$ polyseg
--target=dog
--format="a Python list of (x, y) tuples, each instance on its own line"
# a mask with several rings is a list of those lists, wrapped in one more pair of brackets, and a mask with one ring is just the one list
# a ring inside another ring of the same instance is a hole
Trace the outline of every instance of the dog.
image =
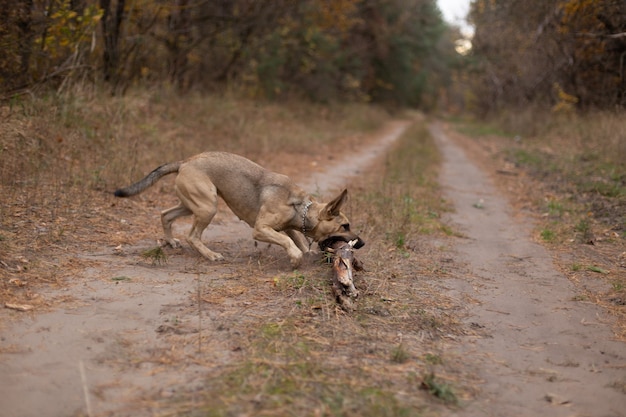
[(201, 240), (202, 234), (217, 212), (218, 196), (223, 199), (235, 215), (252, 227), (254, 240), (276, 244), (284, 248), (289, 256), (291, 265), (295, 269), (301, 264), (303, 253), (311, 250), (306, 237), (319, 244), (330, 238), (348, 241), (356, 240), (355, 249), (364, 246), (363, 240), (350, 230), (349, 220), (340, 210), (347, 200), (347, 189), (343, 190), (339, 195), (327, 204), (318, 202), (294, 183), (289, 177), (266, 169), (252, 161), (241, 156), (225, 152), (205, 152), (181, 161), (165, 164), (155, 169), (140, 181), (115, 191), (115, 197), (129, 197), (139, 194), (167, 175), (176, 173), (175, 190), (180, 202), (177, 206), (162, 211), (161, 218), (166, 244), (179, 248), (180, 242), (172, 236), (172, 223), (179, 217), (194, 215), (194, 221), (186, 241), (204, 257), (212, 261), (224, 260), (223, 256), (207, 248)]

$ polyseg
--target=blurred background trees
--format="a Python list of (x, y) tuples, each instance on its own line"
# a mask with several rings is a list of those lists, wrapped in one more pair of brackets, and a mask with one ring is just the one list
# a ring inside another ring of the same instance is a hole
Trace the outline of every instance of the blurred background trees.
[(130, 86), (166, 82), (182, 92), (191, 90), (238, 89), (253, 97), (303, 96), (320, 101), (339, 99), (394, 102), (401, 105), (432, 106), (440, 89), (450, 82), (450, 69), (457, 58), (452, 38), (445, 36), (448, 30), (434, 0), (27, 0), (15, 1), (1, 0), (0, 6), (0, 88), (5, 94), (42, 85), (63, 88), (72, 83), (96, 82), (108, 86), (114, 94), (121, 94)]
[(475, 27), (472, 52), (473, 66), (471, 73), (472, 91), (475, 109), (482, 114), (496, 112), (504, 107), (523, 107), (532, 103), (549, 104), (556, 111), (567, 111), (577, 107), (582, 109), (599, 108), (612, 109), (623, 108), (626, 103), (626, 2), (622, 0), (472, 0), (469, 18)]
[(103, 85), (114, 94), (123, 94), (129, 86), (167, 84), (181, 92), (196, 91), (234, 90), (254, 98), (303, 97), (317, 101), (348, 100), (383, 102), (426, 109), (439, 108), (456, 111), (470, 110), (480, 115), (494, 114), (505, 108), (518, 108), (538, 103), (558, 111), (595, 108), (621, 109), (626, 103), (626, 2), (622, 0), (472, 0), (469, 19), (475, 30), (471, 49), (455, 53), (455, 43), (462, 37), (458, 29), (445, 23), (434, 0), (0, 0), (0, 92), (7, 98), (13, 93), (43, 86), (62, 90), (71, 85)]

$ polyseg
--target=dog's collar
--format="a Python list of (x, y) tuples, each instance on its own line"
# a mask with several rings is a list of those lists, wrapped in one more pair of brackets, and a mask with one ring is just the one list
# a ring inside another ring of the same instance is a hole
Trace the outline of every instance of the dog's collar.
[(302, 216), (302, 232), (306, 237), (306, 231), (307, 229), (306, 224), (306, 220), (308, 215), (309, 207), (314, 203), (310, 200), (308, 200), (304, 205)]

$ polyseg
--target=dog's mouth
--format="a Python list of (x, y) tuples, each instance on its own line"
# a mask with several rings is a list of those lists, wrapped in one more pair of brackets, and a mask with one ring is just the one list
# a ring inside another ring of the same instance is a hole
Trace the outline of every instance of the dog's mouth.
[(332, 248), (335, 243), (340, 242), (351, 242), (356, 241), (352, 246), (353, 248), (358, 249), (364, 246), (365, 242), (359, 237), (355, 235), (351, 234), (350, 235), (341, 233), (332, 235), (322, 240), (318, 243), (320, 250), (325, 252), (328, 248)]

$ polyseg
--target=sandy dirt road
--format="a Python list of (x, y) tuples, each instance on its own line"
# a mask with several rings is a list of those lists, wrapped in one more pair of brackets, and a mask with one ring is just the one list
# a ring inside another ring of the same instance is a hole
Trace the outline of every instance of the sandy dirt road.
[[(206, 362), (221, 363), (238, 360), (236, 325), (247, 318), (271, 314), (272, 303), (257, 307), (252, 289), (240, 297), (234, 284), (227, 293), (220, 293), (220, 283), (226, 279), (249, 283), (260, 268), (265, 275), (289, 269), (287, 257), (277, 248), (258, 248), (252, 243), (250, 229), (231, 214), (221, 212), (203, 236), (230, 261), (210, 265), (195, 256), (172, 256), (167, 264), (157, 268), (136, 261), (142, 250), (154, 243), (141, 242), (113, 254), (112, 248), (78, 255), (94, 264), (75, 284), (52, 296), (70, 295), (68, 302), (51, 312), (32, 315), (2, 331), (3, 353), (0, 357), (0, 417), (60, 416), (134, 416), (151, 415), (139, 400), (156, 391), (165, 399), (175, 385), (201, 386), (205, 378), (203, 364), (195, 361), (193, 353), (175, 352), (162, 339), (184, 333), (200, 334)], [(568, 280), (556, 271), (548, 252), (530, 239), (528, 219), (515, 215), (485, 173), (480, 171), (435, 123), (431, 130), (445, 158), (441, 178), (447, 197), (456, 209), (450, 220), (465, 237), (454, 239), (453, 256), (465, 266), (445, 282), (452, 297), (463, 307), (468, 335), (446, 342), (446, 350), (464, 358), (464, 366), (481, 381), (476, 398), (448, 410), (447, 416), (586, 416), (613, 417), (626, 415), (626, 396), (612, 385), (625, 380), (626, 346), (612, 340), (611, 330), (600, 310), (589, 304), (572, 301), (576, 292)], [(328, 166), (326, 170), (298, 183), (304, 188), (328, 198), (343, 187), (347, 179), (366, 169), (373, 159), (382, 155), (407, 126), (407, 122), (391, 124), (374, 144)], [(219, 301), (224, 307), (201, 311), (191, 302), (201, 279), (218, 294), (225, 294)], [(190, 224), (175, 224), (175, 235), (181, 235)]]
[(626, 375), (626, 345), (613, 340), (609, 318), (595, 305), (574, 301), (577, 293), (572, 283), (555, 268), (550, 253), (531, 239), (532, 221), (519, 213), (514, 213), (503, 196), (486, 173), (477, 168), (458, 145), (452, 142), (441, 127), (435, 124), (430, 129), (444, 157), (441, 179), (447, 198), (454, 204), (456, 211), (450, 218), (464, 236), (455, 247), (458, 261), (466, 262), (468, 272), (459, 274), (457, 279), (452, 281), (452, 291), (467, 303), (467, 327), (475, 329), (475, 335), (467, 338), (456, 348), (483, 381), (481, 396), (457, 414), (461, 416), (562, 416), (616, 417), (626, 415), (626, 395), (615, 385), (624, 383)]

